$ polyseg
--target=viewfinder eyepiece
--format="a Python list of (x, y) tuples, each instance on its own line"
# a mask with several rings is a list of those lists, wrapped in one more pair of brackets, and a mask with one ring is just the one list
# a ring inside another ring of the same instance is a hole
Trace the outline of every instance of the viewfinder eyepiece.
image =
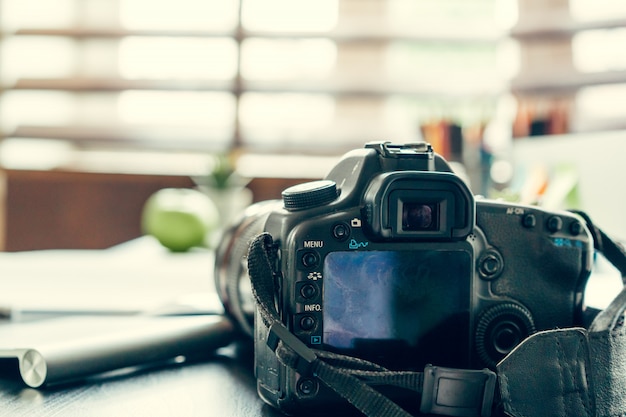
[(439, 224), (439, 213), (438, 204), (418, 202), (406, 202), (402, 204), (402, 230), (407, 231), (427, 231), (438, 230)]

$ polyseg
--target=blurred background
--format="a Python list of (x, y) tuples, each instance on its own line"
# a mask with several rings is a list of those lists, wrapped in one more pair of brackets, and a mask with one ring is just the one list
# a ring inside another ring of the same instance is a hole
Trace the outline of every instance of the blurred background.
[(427, 140), (467, 178), (474, 193), (553, 208), (583, 208), (606, 229), (626, 239), (621, 161), (626, 145), (626, 2), (616, 0), (35, 0), (0, 0), (0, 250), (10, 251), (53, 248), (105, 248), (138, 236), (141, 207), (151, 193), (163, 187), (214, 186), (226, 170), (246, 179), (254, 201), (276, 198), (287, 185), (324, 176), (343, 153), (373, 140), (400, 142)]

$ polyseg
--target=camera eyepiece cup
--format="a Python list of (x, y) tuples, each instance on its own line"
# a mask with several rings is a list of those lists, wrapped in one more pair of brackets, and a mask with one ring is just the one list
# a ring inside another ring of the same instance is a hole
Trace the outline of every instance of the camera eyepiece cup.
[(472, 232), (475, 225), (475, 200), (466, 183), (454, 174), (446, 172), (396, 171), (383, 173), (373, 178), (366, 190), (364, 197), (367, 225), (374, 239), (426, 241), (426, 240), (457, 241), (466, 239)]

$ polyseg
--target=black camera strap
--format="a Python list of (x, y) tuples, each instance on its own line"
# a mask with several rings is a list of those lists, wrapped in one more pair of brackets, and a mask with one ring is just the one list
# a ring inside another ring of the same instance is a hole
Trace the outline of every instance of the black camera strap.
[(276, 249), (271, 235), (265, 233), (256, 237), (251, 243), (248, 258), (248, 267), (252, 285), (252, 290), (263, 324), (269, 328), (268, 345), (276, 354), (279, 360), (285, 365), (306, 376), (314, 376), (349, 402), (367, 416), (409, 417), (411, 415), (366, 383), (378, 378), (387, 379), (387, 383), (403, 385), (408, 388), (419, 388), (422, 383), (421, 374), (408, 372), (397, 377), (391, 372), (375, 364), (359, 359), (312, 349), (291, 333), (281, 321), (275, 306), (275, 275), (274, 270)]
[(577, 416), (620, 417), (626, 415), (626, 327), (624, 323), (626, 307), (626, 255), (625, 250), (599, 229), (582, 213), (577, 213), (585, 219), (594, 238), (594, 245), (622, 274), (625, 287), (609, 306), (598, 314), (588, 329), (580, 328), (562, 329), (539, 332), (527, 338), (497, 365), (496, 371), (455, 369), (427, 366), (424, 372), (391, 371), (368, 361), (320, 350), (312, 349), (290, 332), (280, 319), (275, 303), (276, 257), (277, 249), (270, 235), (266, 233), (257, 236), (251, 243), (248, 258), (248, 265), (252, 289), (263, 324), (269, 329), (267, 343), (282, 363), (303, 375), (315, 377), (350, 403), (368, 417), (390, 416), (407, 417), (411, 415), (371, 386), (390, 385), (412, 390), (421, 396), (420, 413), (454, 416), (490, 416), (494, 411), (516, 417), (534, 417), (548, 414), (563, 417)]

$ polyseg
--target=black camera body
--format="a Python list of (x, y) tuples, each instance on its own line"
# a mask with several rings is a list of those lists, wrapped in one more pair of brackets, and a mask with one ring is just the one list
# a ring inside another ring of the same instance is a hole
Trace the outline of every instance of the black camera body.
[[(324, 180), (294, 186), (283, 192), (283, 202), (264, 203), (229, 240), (240, 241), (248, 236), (267, 231), (279, 245), (279, 271), (275, 301), (284, 324), (309, 347), (366, 359), (394, 370), (422, 370), (426, 364), (464, 369), (492, 368), (518, 344), (535, 331), (582, 325), (584, 289), (592, 266), (593, 240), (583, 221), (572, 213), (547, 211), (537, 208), (474, 198), (466, 184), (452, 172), (448, 163), (425, 143), (399, 145), (377, 141), (345, 155)], [(268, 403), (284, 411), (331, 410), (340, 399), (312, 377), (304, 377), (281, 364), (266, 343), (268, 331), (262, 324), (254, 326), (255, 366), (259, 395)], [(241, 261), (231, 248), (218, 251), (218, 288), (227, 309), (245, 326), (250, 326), (250, 308), (244, 311)]]

